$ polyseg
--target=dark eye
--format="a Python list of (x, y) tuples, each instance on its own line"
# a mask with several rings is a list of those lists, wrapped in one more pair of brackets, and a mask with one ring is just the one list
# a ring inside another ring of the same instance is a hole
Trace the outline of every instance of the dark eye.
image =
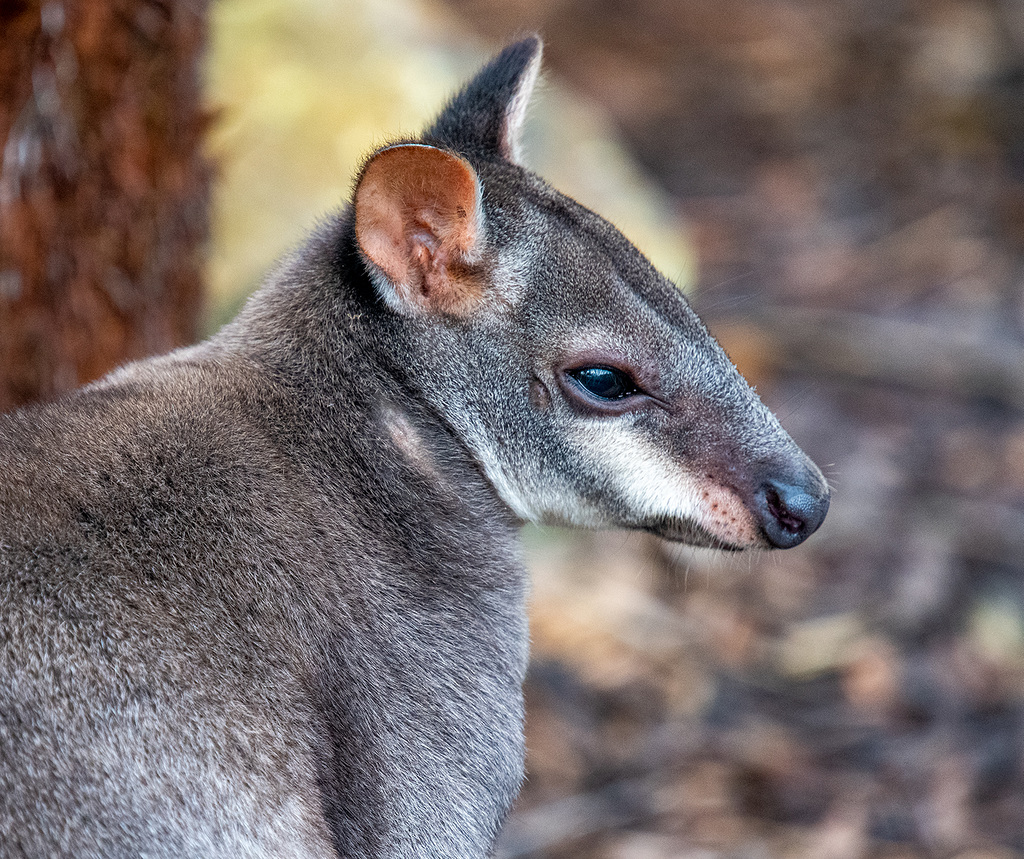
[(591, 394), (601, 399), (614, 400), (625, 398), (640, 392), (630, 376), (622, 371), (605, 366), (579, 368), (568, 373), (575, 381)]

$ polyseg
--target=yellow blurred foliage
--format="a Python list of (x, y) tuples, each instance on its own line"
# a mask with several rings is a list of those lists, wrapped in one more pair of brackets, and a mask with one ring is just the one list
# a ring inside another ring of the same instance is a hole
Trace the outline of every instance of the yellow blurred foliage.
[[(297, 242), (319, 217), (340, 205), (349, 195), (352, 178), (363, 157), (375, 146), (400, 136), (414, 136), (494, 48), (483, 45), (442, 10), (424, 3), (362, 0), (223, 0), (212, 6), (211, 42), (206, 73), (208, 102), (218, 115), (207, 144), (218, 168), (208, 272), (212, 327), (227, 320), (280, 254)], [(527, 162), (561, 189), (604, 214), (637, 242), (670, 277), (688, 282), (691, 257), (681, 224), (664, 194), (641, 174), (615, 139), (610, 122), (597, 108), (549, 83), (541, 88), (526, 136)]]

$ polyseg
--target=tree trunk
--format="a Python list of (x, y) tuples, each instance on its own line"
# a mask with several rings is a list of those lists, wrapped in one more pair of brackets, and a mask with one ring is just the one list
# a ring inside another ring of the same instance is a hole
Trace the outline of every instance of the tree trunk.
[(0, 139), (3, 143), (0, 170), (0, 411), (56, 395), (102, 375), (120, 363), (189, 342), (196, 336), (201, 302), (201, 256), (207, 233), (209, 168), (199, 148), (206, 118), (201, 105), (200, 60), (205, 38), (207, 0), (64, 0), (5, 0), (0, 8)]

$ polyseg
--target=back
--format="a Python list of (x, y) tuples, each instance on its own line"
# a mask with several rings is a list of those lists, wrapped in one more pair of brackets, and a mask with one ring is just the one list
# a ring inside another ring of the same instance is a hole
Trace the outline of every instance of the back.
[[(281, 506), (301, 480), (248, 420), (215, 370), (193, 362), (164, 371), (157, 386), (150, 377), (83, 391), (58, 406), (43, 406), (0, 419), (0, 567), (0, 827), (11, 855), (50, 855), (57, 844), (66, 855), (119, 855), (163, 844), (167, 856), (233, 853), (241, 843), (263, 842), (269, 855), (292, 855), (275, 847), (274, 828), (308, 829), (314, 843), (319, 802), (307, 787), (314, 781), (310, 710), (296, 688), (303, 660), (296, 645), (296, 619), (287, 616), (288, 577), (266, 572), (295, 570), (295, 512)], [(249, 785), (235, 780), (241, 770), (253, 774)]]

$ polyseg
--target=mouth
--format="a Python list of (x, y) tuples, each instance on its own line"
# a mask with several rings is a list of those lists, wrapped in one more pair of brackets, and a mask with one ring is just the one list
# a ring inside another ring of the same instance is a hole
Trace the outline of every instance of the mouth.
[(656, 536), (671, 542), (684, 544), (700, 548), (705, 548), (728, 552), (741, 552), (751, 547), (734, 543), (715, 535), (711, 531), (696, 523), (689, 521), (666, 520), (643, 529)]

